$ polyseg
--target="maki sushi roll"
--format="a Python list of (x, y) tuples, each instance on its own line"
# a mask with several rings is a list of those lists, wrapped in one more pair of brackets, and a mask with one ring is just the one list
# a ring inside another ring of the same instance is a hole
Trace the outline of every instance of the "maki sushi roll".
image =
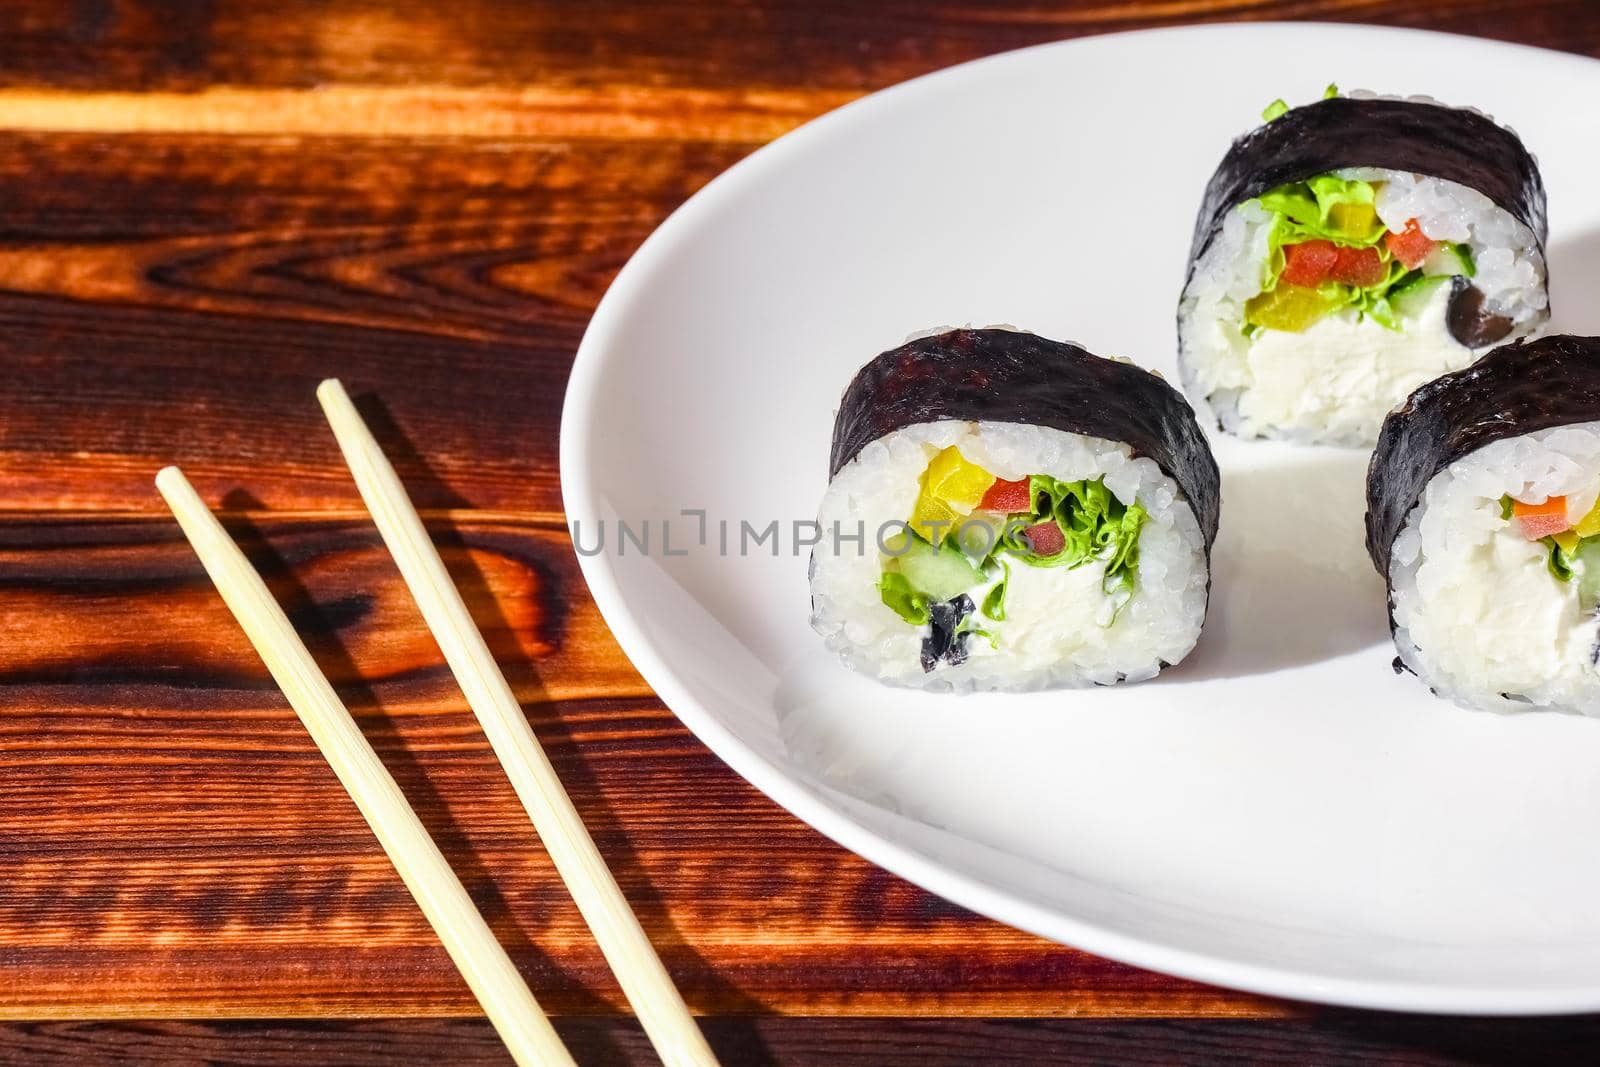
[(1200, 426), (1182, 396), (1158, 377), (1128, 363), (1098, 357), (1077, 346), (1007, 329), (957, 329), (913, 340), (874, 359), (857, 374), (843, 396), (834, 427), (829, 484), (819, 510), (821, 539), (812, 556), (813, 626), (849, 667), (892, 684), (933, 689), (1028, 689), (1144, 680), (1187, 655), (1199, 636), (1208, 601), (1210, 549), (1218, 523), (1219, 473)]
[(1290, 110), (1279, 101), (1265, 113), (1266, 123), (1234, 142), (1210, 180), (1199, 212), (1178, 317), (1180, 365), (1190, 395), (1206, 397), (1223, 428), (1242, 437), (1274, 437), (1312, 443), (1371, 445), (1386, 413), (1423, 382), (1468, 365), (1492, 346), (1534, 333), (1548, 318), (1544, 245), (1547, 235), (1545, 191), (1537, 165), (1516, 135), (1479, 113), (1420, 99), (1331, 98)]
[(1471, 367), (1422, 386), (1383, 425), (1368, 479), (1367, 545), (1372, 561), (1388, 582), (1392, 632), (1402, 666), (1414, 672), (1438, 694), (1470, 708), (1501, 710), (1553, 709), (1600, 715), (1600, 351), (1600, 338), (1556, 336), (1501, 347)]

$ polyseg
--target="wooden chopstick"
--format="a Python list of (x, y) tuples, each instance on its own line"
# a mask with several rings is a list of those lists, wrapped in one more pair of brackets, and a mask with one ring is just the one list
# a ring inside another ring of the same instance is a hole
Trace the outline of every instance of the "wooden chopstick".
[(357, 806), (512, 1055), (524, 1067), (574, 1064), (551, 1024), (451, 868), (252, 565), (176, 466), (160, 471), (155, 482), (210, 577), (336, 775)]
[(316, 392), (362, 497), (441, 650), (554, 863), (659, 1056), (667, 1066), (716, 1064), (715, 1058), (594, 843), (478, 629), (395, 472), (337, 379), (328, 379)]

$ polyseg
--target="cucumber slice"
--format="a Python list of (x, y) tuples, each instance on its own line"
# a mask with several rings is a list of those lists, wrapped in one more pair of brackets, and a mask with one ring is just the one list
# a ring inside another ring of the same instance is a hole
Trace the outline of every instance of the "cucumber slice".
[(1388, 299), (1390, 306), (1398, 317), (1405, 319), (1415, 318), (1422, 313), (1438, 287), (1449, 280), (1445, 276), (1419, 276), (1403, 284), (1390, 292)]
[(1574, 556), (1581, 566), (1578, 578), (1578, 591), (1581, 610), (1586, 613), (1594, 611), (1600, 604), (1600, 537), (1581, 539)]
[(997, 516), (984, 512), (975, 512), (971, 515), (956, 519), (944, 543), (956, 545), (973, 567), (981, 571), (985, 561), (989, 559), (998, 543), (1004, 527), (1004, 516)]
[(1421, 269), (1427, 277), (1449, 277), (1458, 275), (1471, 278), (1475, 273), (1475, 267), (1469, 251), (1466, 246), (1452, 243), (1443, 243), (1436, 248), (1423, 263)]
[(932, 602), (943, 602), (961, 594), (984, 581), (983, 575), (950, 539), (937, 548), (921, 538), (912, 538), (909, 546), (903, 554), (889, 561), (906, 579), (915, 590), (923, 594)]

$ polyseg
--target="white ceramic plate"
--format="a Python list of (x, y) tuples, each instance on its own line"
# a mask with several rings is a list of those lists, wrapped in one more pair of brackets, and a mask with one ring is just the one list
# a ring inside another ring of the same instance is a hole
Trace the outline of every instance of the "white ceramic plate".
[[(932, 697), (882, 688), (834, 664), (808, 626), (807, 550), (793, 550), (792, 522), (811, 518), (825, 485), (832, 415), (845, 382), (864, 361), (930, 325), (1010, 323), (1175, 374), (1173, 314), (1201, 189), (1227, 146), (1274, 97), (1309, 102), (1330, 82), (1479, 106), (1517, 129), (1542, 162), (1550, 199), (1554, 329), (1600, 333), (1600, 64), (1581, 58), (1449, 36), (1345, 26), (1240, 25), (1109, 36), (1014, 52), (929, 76), (846, 107), (758, 152), (704, 189), (642, 247), (604, 299), (577, 354), (561, 434), (566, 509), (588, 548), (605, 520), (605, 551), (581, 560), (596, 601), (634, 664), (689, 727), (741, 775), (832, 839), (932, 891), (1004, 922), (1116, 959), (1224, 985), (1312, 1000), (1401, 1009), (1508, 1013), (1600, 1009), (1600, 722), (1559, 715), (1500, 717), (1455, 709), (1390, 669), (1383, 587), (1362, 550), (1364, 453), (1214, 440), (1225, 481), (1210, 617), (1196, 653), (1154, 682), (1112, 689), (1015, 696)], [(779, 553), (737, 554), (741, 520), (758, 529), (781, 522)], [(650, 553), (617, 544), (617, 519), (651, 527)], [(697, 544), (698, 520), (683, 509), (705, 509), (708, 544)], [(719, 521), (730, 522), (730, 556), (719, 553)]]

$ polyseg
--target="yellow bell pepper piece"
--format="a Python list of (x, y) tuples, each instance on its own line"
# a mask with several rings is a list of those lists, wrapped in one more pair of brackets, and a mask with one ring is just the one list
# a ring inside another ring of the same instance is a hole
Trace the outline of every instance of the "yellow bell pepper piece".
[(1577, 535), (1581, 538), (1592, 537), (1600, 534), (1600, 499), (1597, 499), (1596, 503), (1584, 517), (1578, 521), (1574, 528)]
[(1334, 294), (1326, 294), (1315, 289), (1280, 282), (1274, 289), (1251, 298), (1245, 305), (1246, 321), (1257, 326), (1287, 332), (1301, 332), (1343, 304), (1342, 299)]
[(995, 479), (994, 475), (966, 460), (955, 446), (949, 446), (933, 458), (923, 476), (924, 491), (945, 501), (962, 514), (969, 513), (981, 500)]
[(1376, 227), (1376, 213), (1374, 205), (1369, 203), (1341, 202), (1331, 206), (1328, 211), (1328, 223), (1333, 230), (1355, 240), (1366, 240)]
[(921, 489), (909, 523), (914, 531), (936, 545), (940, 543), (958, 521), (972, 512), (995, 480), (994, 476), (977, 465), (966, 460), (955, 446), (950, 446), (938, 453), (930, 462), (921, 479)]
[(1570, 556), (1575, 552), (1582, 536), (1574, 528), (1552, 535), (1552, 538), (1565, 554)]
[(915, 533), (938, 546), (962, 517), (943, 501), (924, 493), (918, 496), (910, 521), (910, 526)]

